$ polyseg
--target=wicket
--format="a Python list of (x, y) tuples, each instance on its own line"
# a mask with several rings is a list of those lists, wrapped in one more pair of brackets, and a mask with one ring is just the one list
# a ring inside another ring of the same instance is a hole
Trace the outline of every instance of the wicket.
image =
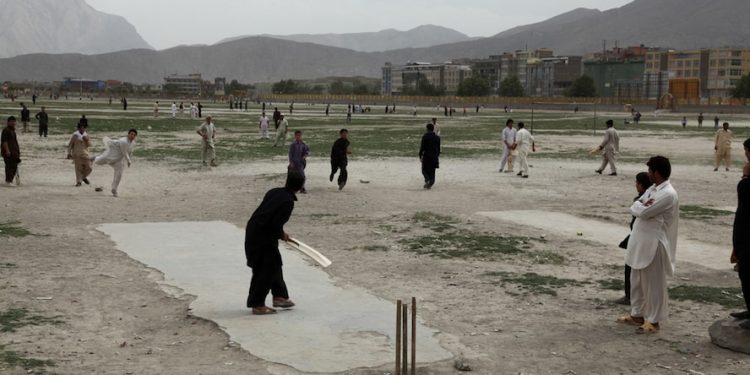
[(411, 370), (409, 373), (409, 369), (408, 348), (409, 350), (408, 325), (409, 305), (404, 303), (400, 300), (397, 300), (396, 307), (396, 325), (395, 354), (395, 375), (416, 375), (416, 315), (417, 311), (416, 302), (416, 298), (412, 296), (411, 303)]

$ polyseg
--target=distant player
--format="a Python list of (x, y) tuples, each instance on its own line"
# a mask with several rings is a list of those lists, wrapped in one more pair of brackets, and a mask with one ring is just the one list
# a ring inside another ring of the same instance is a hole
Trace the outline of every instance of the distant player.
[(335, 174), (340, 170), (338, 181), (337, 179), (339, 190), (343, 189), (347, 182), (348, 176), (347, 165), (348, 167), (348, 155), (351, 154), (350, 145), (348, 138), (348, 129), (341, 129), (339, 133), (341, 137), (335, 141), (332, 147), (331, 154), (331, 173), (329, 177), (329, 181), (333, 181)]

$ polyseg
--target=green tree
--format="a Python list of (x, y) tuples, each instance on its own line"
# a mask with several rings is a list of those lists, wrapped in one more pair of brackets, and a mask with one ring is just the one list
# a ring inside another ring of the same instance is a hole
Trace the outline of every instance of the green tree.
[(586, 75), (583, 75), (574, 81), (570, 87), (566, 90), (565, 95), (569, 97), (592, 97), (596, 96), (596, 89), (594, 81), (592, 78)]
[(525, 91), (518, 77), (516, 76), (512, 76), (507, 78), (502, 81), (498, 90), (498, 94), (503, 97), (520, 97), (525, 96)]
[(750, 98), (750, 74), (747, 74), (740, 79), (735, 85), (734, 89), (732, 91), (732, 96), (735, 98), (741, 98), (743, 99)]
[(490, 85), (488, 79), (484, 77), (478, 75), (474, 75), (462, 81), (458, 88), (456, 95), (465, 97), (470, 96), (485, 96), (489, 95), (490, 91)]
[(288, 79), (290, 80), (282, 80), (278, 82), (273, 84), (272, 89), (273, 94), (294, 94), (298, 93), (298, 85), (294, 80)]
[(346, 86), (343, 81), (339, 80), (336, 80), (329, 85), (329, 93), (333, 95), (338, 95), (347, 94), (348, 92)]
[(420, 76), (414, 83), (413, 87), (410, 85), (405, 86), (403, 92), (407, 95), (432, 96), (443, 96), (445, 93), (445, 87), (441, 86), (437, 87), (431, 83), (429, 81), (426, 76)]

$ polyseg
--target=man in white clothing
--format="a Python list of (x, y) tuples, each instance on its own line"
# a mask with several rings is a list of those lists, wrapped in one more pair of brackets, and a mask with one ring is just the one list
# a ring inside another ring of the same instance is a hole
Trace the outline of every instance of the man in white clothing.
[(269, 139), (268, 126), (269, 128), (269, 119), (266, 114), (265, 112), (262, 112), (259, 123), (261, 140), (262, 139)]
[(615, 161), (616, 154), (619, 154), (619, 135), (615, 129), (613, 120), (608, 120), (606, 123), (607, 129), (605, 132), (604, 138), (602, 143), (597, 149), (602, 152), (603, 159), (601, 167), (594, 172), (601, 174), (609, 163), (611, 170), (610, 176), (617, 176), (617, 171)]
[(131, 160), (135, 144), (135, 140), (137, 136), (137, 129), (130, 129), (127, 136), (116, 140), (111, 140), (107, 141), (107, 150), (102, 154), (96, 157), (92, 157), (92, 161), (98, 165), (109, 164), (114, 170), (114, 176), (112, 184), (111, 191), (114, 197), (118, 197), (118, 187), (124, 171), (124, 165), (131, 166), (132, 160)]
[(525, 129), (525, 124), (522, 122), (518, 122), (518, 130), (516, 134), (516, 150), (518, 150), (520, 168), (522, 168), (517, 175), (527, 179), (529, 176), (529, 170), (527, 157), (530, 150), (535, 152), (534, 138), (529, 131)]
[[(500, 164), (499, 172), (503, 172), (504, 168), (511, 153), (515, 149), (516, 145), (516, 135), (517, 133), (513, 126), (514, 121), (511, 119), (506, 120), (506, 127), (502, 130), (503, 146), (503, 155), (502, 160)], [(512, 168), (509, 168), (509, 172), (512, 172)]]
[(284, 115), (280, 115), (280, 120), (276, 135), (276, 139), (273, 147), (277, 147), (277, 145), (284, 145), (288, 128), (288, 122)]
[(172, 118), (176, 118), (177, 112), (177, 107), (176, 102), (173, 102), (172, 106), (171, 104), (171, 110)]
[(216, 157), (215, 152), (214, 141), (216, 133), (215, 127), (212, 121), (212, 117), (208, 116), (205, 122), (197, 129), (196, 133), (202, 137), (202, 161), (204, 166), (209, 163), (213, 167), (217, 166), (215, 159)]
[(617, 320), (623, 323), (638, 325), (637, 333), (654, 333), (659, 331), (659, 323), (668, 318), (668, 297), (666, 277), (674, 274), (676, 260), (676, 245), (678, 230), (679, 208), (678, 195), (669, 180), (672, 169), (668, 158), (661, 156), (654, 156), (647, 162), (648, 172), (653, 184), (630, 208), (630, 212), (636, 219), (634, 223), (628, 244), (625, 263), (632, 268), (630, 279), (631, 285), (631, 313)]

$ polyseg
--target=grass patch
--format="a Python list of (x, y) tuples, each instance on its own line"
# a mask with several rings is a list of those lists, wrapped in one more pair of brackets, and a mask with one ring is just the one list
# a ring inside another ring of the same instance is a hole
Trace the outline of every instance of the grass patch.
[(418, 212), (413, 215), (412, 220), (416, 222), (421, 224), (425, 228), (430, 229), (436, 232), (444, 232), (448, 230), (455, 229), (455, 225), (460, 222), (456, 219), (449, 216), (437, 214), (430, 212)]
[(4, 268), (8, 269), (13, 268), (17, 268), (17, 265), (12, 263), (0, 263), (0, 268)]
[(384, 252), (389, 250), (390, 249), (386, 246), (380, 245), (367, 245), (362, 247), (362, 249), (366, 251), (379, 252)]
[(605, 280), (599, 280), (600, 287), (603, 289), (608, 290), (613, 290), (617, 291), (624, 290), (624, 281), (621, 279), (609, 279)]
[(493, 277), (500, 277), (495, 283), (503, 285), (508, 284), (513, 284), (524, 290), (526, 294), (543, 295), (557, 296), (556, 289), (567, 287), (582, 286), (586, 283), (571, 279), (558, 278), (553, 276), (547, 276), (534, 273), (529, 273), (519, 274), (507, 272), (489, 272), (484, 276)]
[(707, 304), (717, 304), (727, 308), (740, 308), (744, 307), (744, 302), (741, 289), (737, 288), (726, 288), (699, 286), (681, 285), (669, 289), (669, 296), (677, 300), (687, 300)]
[(0, 223), (0, 237), (24, 237), (33, 235), (33, 233), (24, 228), (17, 226), (18, 222), (9, 222), (7, 223)]
[(681, 218), (688, 219), (702, 220), (733, 215), (734, 213), (730, 211), (720, 210), (690, 205), (680, 206), (680, 214)]
[(418, 253), (443, 258), (490, 258), (502, 255), (509, 255), (521, 253), (525, 248), (529, 248), (528, 238), (500, 236), (489, 234), (466, 232), (458, 233), (453, 232), (434, 235), (403, 239), (399, 243), (406, 245), (408, 250)]
[(0, 332), (14, 332), (19, 328), (26, 326), (38, 326), (46, 324), (50, 324), (55, 325), (64, 323), (63, 321), (56, 319), (59, 317), (46, 317), (38, 315), (32, 315), (28, 310), (21, 308), (23, 309), (11, 309), (4, 312), (0, 312)]
[(5, 350), (5, 346), (0, 345), (0, 364), (2, 364), (0, 370), (4, 368), (9, 368), (20, 367), (27, 371), (27, 373), (34, 374), (42, 374), (46, 373), (46, 367), (54, 367), (55, 365), (53, 361), (49, 360), (43, 360), (25, 357), (22, 356), (15, 351)]

